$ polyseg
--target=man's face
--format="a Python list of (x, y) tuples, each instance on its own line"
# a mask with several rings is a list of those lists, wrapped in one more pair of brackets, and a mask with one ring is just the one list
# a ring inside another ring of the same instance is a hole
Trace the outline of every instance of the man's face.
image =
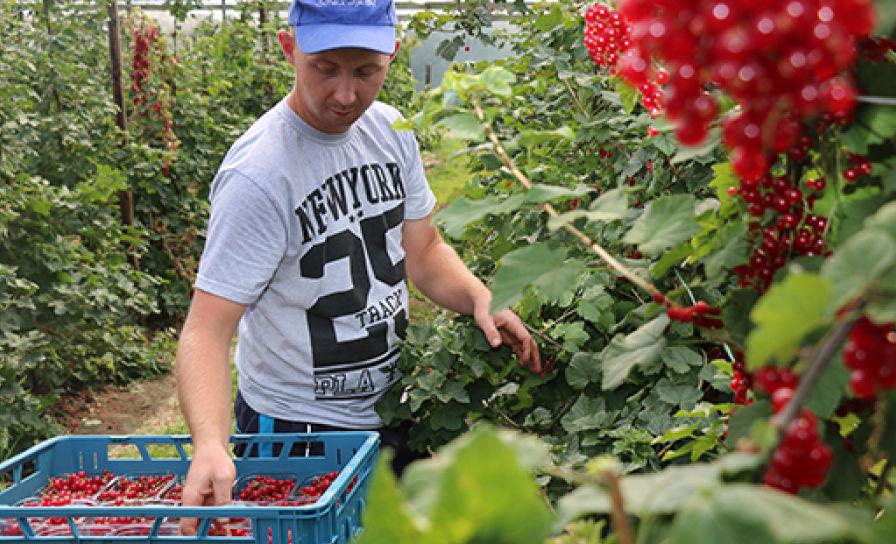
[(291, 99), (291, 105), (308, 124), (321, 132), (334, 134), (345, 133), (374, 101), (384, 82), (391, 59), (390, 55), (363, 49), (336, 49), (313, 54), (305, 54), (295, 46), (289, 52), (285, 46), (284, 51), (296, 70), (296, 93)]

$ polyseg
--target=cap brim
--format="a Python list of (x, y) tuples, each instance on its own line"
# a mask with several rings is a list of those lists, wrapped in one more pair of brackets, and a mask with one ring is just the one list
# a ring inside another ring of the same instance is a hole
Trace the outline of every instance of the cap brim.
[(358, 48), (376, 51), (386, 54), (393, 54), (395, 47), (395, 27), (386, 25), (370, 26), (338, 24), (318, 24), (314, 25), (301, 25), (296, 28), (296, 41), (301, 51), (307, 54), (311, 54), (333, 49), (350, 48)]

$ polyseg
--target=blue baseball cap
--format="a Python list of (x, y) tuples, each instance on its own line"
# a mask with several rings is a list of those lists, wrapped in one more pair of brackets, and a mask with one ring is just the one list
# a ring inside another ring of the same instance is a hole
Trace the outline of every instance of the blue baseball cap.
[(393, 0), (293, 0), (289, 14), (289, 24), (296, 27), (296, 41), (301, 51), (308, 54), (339, 48), (359, 48), (372, 50), (387, 54), (393, 53), (395, 46), (395, 28), (397, 21)]

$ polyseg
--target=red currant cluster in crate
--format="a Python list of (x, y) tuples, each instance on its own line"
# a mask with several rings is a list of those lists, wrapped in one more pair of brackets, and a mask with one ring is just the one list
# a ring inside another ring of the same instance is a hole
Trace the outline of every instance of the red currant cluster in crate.
[(278, 479), (273, 477), (260, 475), (254, 478), (244, 487), (238, 493), (239, 499), (245, 501), (271, 503), (287, 499), (295, 486), (295, 479)]
[[(179, 505), (182, 497), (183, 485), (170, 474), (160, 475), (116, 476), (107, 471), (97, 475), (89, 475), (82, 471), (51, 479), (37, 496), (20, 502), (21, 507), (52, 507), (74, 505), (92, 507)], [(248, 505), (300, 506), (314, 504), (339, 475), (338, 470), (309, 478), (307, 485), (298, 487), (295, 478), (255, 475), (235, 493), (239, 502)], [(87, 516), (72, 519), (82, 536), (148, 536), (156, 520), (152, 518), (125, 516)], [(72, 531), (67, 517), (29, 518), (29, 523), (38, 536), (72, 536)], [(252, 536), (251, 521), (247, 518), (232, 518), (227, 520), (215, 520), (208, 531), (210, 536)], [(16, 519), (0, 520), (0, 536), (22, 536), (22, 530)], [(179, 531), (177, 520), (166, 518), (160, 525), (158, 535), (178, 535)], [(357, 481), (356, 476), (347, 487), (352, 490)]]
[(96, 498), (98, 502), (114, 505), (122, 505), (130, 502), (151, 499), (155, 498), (162, 489), (166, 488), (173, 479), (173, 474), (158, 476), (151, 476), (143, 475), (135, 478), (123, 477), (116, 478), (112, 484), (98, 494)]
[(91, 498), (107, 487), (113, 476), (109, 471), (104, 471), (98, 475), (87, 475), (83, 470), (63, 477), (52, 477), (41, 494), (42, 499), (47, 500), (53, 499), (67, 501), (63, 504), (71, 503), (71, 499), (84, 499)]
[(889, 324), (878, 325), (863, 316), (855, 325), (851, 331), (843, 353), (844, 364), (850, 371), (850, 389), (856, 397), (865, 399), (873, 397), (878, 391), (896, 388), (896, 326)]

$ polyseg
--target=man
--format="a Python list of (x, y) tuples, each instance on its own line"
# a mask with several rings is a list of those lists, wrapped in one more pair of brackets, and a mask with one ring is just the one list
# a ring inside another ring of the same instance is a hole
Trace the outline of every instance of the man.
[[(542, 370), (538, 349), (520, 319), (508, 309), (489, 315), (491, 293), (466, 267), (429, 222), (435, 199), (425, 180), (417, 145), (412, 133), (392, 130), (398, 111), (375, 100), (399, 45), (395, 38), (395, 10), (391, 0), (295, 0), (289, 15), (291, 30), (277, 33), (282, 52), (295, 70), (295, 86), (287, 97), (259, 119), (233, 146), (222, 163), (211, 190), (212, 211), (191, 307), (178, 344), (177, 363), (179, 398), (196, 447), (183, 492), (184, 505), (220, 505), (230, 501), (235, 469), (227, 448), (231, 428), (229, 350), (233, 334), (239, 326), (236, 360), (238, 371), (237, 428), (242, 432), (380, 429), (381, 422), (374, 409), (375, 401), (399, 378), (395, 365), (407, 322), (407, 277), (436, 304), (474, 317), (492, 346), (508, 343), (524, 365), (536, 372)], [(184, 534), (195, 534), (196, 520), (182, 521)], [(385, 445), (390, 443), (387, 432), (381, 431)]]

